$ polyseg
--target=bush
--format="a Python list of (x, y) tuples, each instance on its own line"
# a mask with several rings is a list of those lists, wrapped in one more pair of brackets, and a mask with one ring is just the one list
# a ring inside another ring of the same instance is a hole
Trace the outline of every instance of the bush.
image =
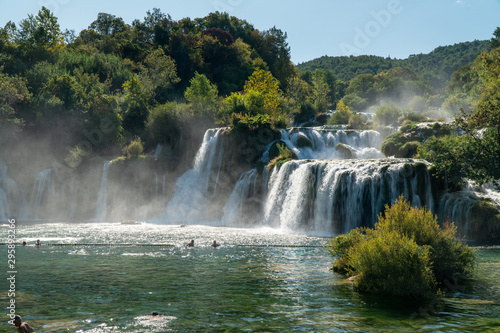
[(348, 275), (353, 271), (353, 267), (352, 267), (348, 257), (349, 251), (354, 248), (363, 240), (368, 229), (358, 228), (356, 229), (352, 229), (349, 233), (344, 235), (340, 235), (330, 240), (327, 246), (327, 250), (332, 256), (336, 258), (333, 264), (332, 269), (333, 271), (341, 274)]
[(400, 149), (398, 155), (398, 157), (406, 158), (410, 158), (415, 156), (418, 152), (418, 148), (421, 144), (421, 143), (417, 141), (413, 141), (411, 142), (405, 143)]
[(142, 153), (144, 149), (143, 143), (139, 137), (136, 137), (129, 145), (123, 148), (123, 154), (127, 156), (127, 158), (138, 158)]
[(384, 214), (380, 214), (374, 230), (358, 229), (352, 230), (349, 234), (336, 237), (330, 241), (327, 247), (329, 252), (335, 259), (332, 269), (337, 272), (354, 277), (354, 285), (356, 289), (363, 292), (399, 296), (407, 296), (428, 298), (435, 297), (438, 292), (437, 287), (448, 280), (463, 281), (471, 277), (474, 271), (475, 263), (474, 251), (464, 243), (456, 238), (456, 228), (453, 223), (446, 223), (440, 227), (435, 216), (426, 208), (414, 208), (401, 196), (391, 207), (387, 205)]
[(353, 270), (357, 274), (354, 280), (354, 285), (357, 291), (380, 294), (388, 294), (396, 296), (409, 296), (429, 298), (436, 293), (436, 282), (431, 269), (429, 246), (420, 246), (413, 240), (394, 231), (387, 233), (380, 233), (372, 238), (362, 242), (350, 252), (348, 258)]
[(179, 108), (182, 113), (182, 109), (178, 103), (172, 102), (155, 107), (150, 113), (146, 124), (146, 128), (151, 140), (154, 144), (159, 143), (169, 145), (173, 147), (178, 143), (181, 137), (181, 122), (179, 112)]
[(385, 105), (380, 107), (375, 111), (374, 116), (374, 120), (380, 124), (383, 125), (390, 125), (397, 122), (400, 116), (401, 118), (402, 114), (402, 111), (392, 104), (388, 104), (390, 105)]
[(275, 166), (279, 166), (284, 163), (293, 159), (297, 159), (298, 158), (296, 154), (289, 148), (283, 143), (284, 144), (278, 144), (277, 147), (279, 151), (279, 155), (270, 161), (268, 165), (268, 170), (272, 170)]
[(350, 129), (359, 129), (361, 130), (366, 128), (367, 127), (366, 124), (367, 120), (366, 119), (362, 114), (356, 113), (354, 114), (353, 114), (349, 117), (348, 124)]

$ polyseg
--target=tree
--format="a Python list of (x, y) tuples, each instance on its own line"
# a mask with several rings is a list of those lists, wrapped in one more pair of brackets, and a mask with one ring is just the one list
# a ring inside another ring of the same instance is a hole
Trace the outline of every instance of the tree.
[(60, 50), (64, 47), (64, 36), (60, 29), (57, 19), (50, 10), (43, 6), (35, 18), (33, 15), (28, 15), (28, 18), (21, 21), (19, 27), (16, 31), (16, 41), (19, 45), (22, 54), (33, 61), (46, 58), (50, 54)]
[(148, 54), (144, 61), (144, 67), (140, 75), (142, 83), (146, 92), (156, 101), (160, 103), (165, 102), (168, 98), (168, 92), (172, 89), (174, 85), (180, 82), (180, 79), (177, 75), (177, 69), (175, 61), (169, 56), (165, 55), (164, 51), (160, 47), (154, 51)]
[(23, 124), (23, 120), (18, 116), (18, 110), (21, 105), (28, 102), (31, 96), (26, 86), (26, 81), (19, 77), (11, 77), (0, 72), (0, 127), (3, 133), (7, 132), (7, 130), (14, 130), (19, 128)]
[(104, 13), (99, 13), (96, 20), (90, 24), (89, 28), (95, 31), (102, 36), (110, 36), (126, 30), (126, 25), (123, 20), (123, 19), (110, 14)]
[(146, 128), (151, 140), (155, 143), (159, 143), (169, 145), (175, 148), (181, 137), (181, 127), (180, 116), (178, 113), (178, 104), (174, 102), (169, 103), (157, 106), (152, 110), (148, 117)]
[(462, 111), (455, 119), (454, 124), (464, 134), (458, 137), (453, 136), (428, 141), (419, 151), (420, 155), (436, 165), (437, 169), (448, 179), (452, 179), (452, 183), (460, 185), (466, 178), (471, 179), (481, 184), (491, 181), (500, 181), (500, 92), (497, 88), (500, 84), (500, 47), (488, 52), (484, 52), (476, 60), (473, 65), (473, 70), (477, 72), (479, 79), (469, 93), (474, 96), (479, 90), (481, 94), (475, 109), (471, 112)]
[(218, 91), (217, 86), (211, 83), (205, 75), (196, 72), (194, 77), (190, 81), (190, 86), (186, 90), (184, 95), (187, 101), (191, 103), (194, 112), (198, 115), (205, 115), (213, 117), (218, 107)]
[(387, 126), (395, 123), (402, 115), (402, 111), (399, 109), (393, 104), (387, 104), (389, 105), (384, 105), (378, 108), (375, 112), (374, 116), (374, 120), (382, 125)]
[(278, 80), (274, 78), (271, 72), (260, 69), (254, 70), (254, 72), (246, 82), (244, 86), (244, 90), (246, 94), (253, 92), (257, 92), (262, 96), (263, 102), (263, 107), (266, 113), (267, 113), (274, 117), (277, 117), (280, 110), (280, 107), (282, 95)]
[(328, 123), (330, 125), (344, 124), (348, 124), (349, 120), (349, 119), (352, 115), (353, 114), (349, 107), (350, 106), (345, 105), (343, 101), (342, 100), (337, 104), (336, 109), (337, 111), (329, 118)]
[(494, 32), (493, 34), (494, 36), (490, 41), (490, 48), (493, 49), (500, 47), (500, 27), (497, 27)]
[(124, 128), (135, 134), (139, 134), (143, 130), (145, 122), (148, 116), (149, 109), (148, 108), (148, 97), (146, 92), (145, 92), (142, 84), (138, 78), (135, 76), (124, 83), (123, 87), (125, 94), (125, 98), (128, 104), (126, 110), (124, 120)]
[(323, 113), (327, 111), (329, 106), (329, 95), (331, 91), (328, 85), (325, 75), (322, 71), (315, 71), (313, 74), (313, 90), (314, 102), (316, 109), (317, 114)]

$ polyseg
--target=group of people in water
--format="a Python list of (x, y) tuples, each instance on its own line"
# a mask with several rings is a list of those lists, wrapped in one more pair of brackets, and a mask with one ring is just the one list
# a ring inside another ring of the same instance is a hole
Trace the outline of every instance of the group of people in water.
[[(220, 246), (221, 245), (217, 243), (215, 239), (211, 245), (211, 247), (216, 248)], [(193, 239), (187, 244), (185, 245), (188, 247), (194, 247), (194, 241)]]
[[(41, 244), (40, 240), (38, 239), (35, 244), (36, 246), (40, 246)], [(24, 246), (28, 245), (27, 244), (26, 241), (23, 241), (22, 244)]]

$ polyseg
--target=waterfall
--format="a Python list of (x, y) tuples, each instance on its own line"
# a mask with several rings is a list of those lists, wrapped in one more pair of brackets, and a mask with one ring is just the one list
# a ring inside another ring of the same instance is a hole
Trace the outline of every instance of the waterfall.
[(176, 182), (176, 188), (172, 197), (165, 210), (159, 219), (169, 223), (194, 223), (202, 221), (208, 221), (213, 218), (209, 206), (209, 200), (216, 196), (221, 164), (224, 152), (222, 142), (222, 134), (227, 128), (208, 129), (204, 136), (203, 141), (195, 156), (193, 168), (185, 172)]
[(50, 195), (53, 194), (50, 190), (51, 186), (51, 173), (52, 169), (45, 169), (39, 173), (35, 179), (32, 190), (30, 204), (30, 217), (35, 220), (39, 219), (40, 208), (42, 203), (42, 199), (44, 199), (44, 195), (48, 195), (47, 201), (50, 201)]
[(3, 189), (0, 188), (0, 220), (4, 220), (9, 218), (10, 216), (9, 204), (7, 198), (7, 196)]
[(414, 160), (384, 159), (386, 160), (364, 160), (290, 161), (273, 170), (269, 180), (268, 194), (264, 206), (264, 220), (266, 224), (289, 231), (300, 231), (327, 234), (347, 233), (354, 228), (363, 226), (372, 227), (386, 204), (393, 203), (402, 194), (416, 206), (425, 205), (429, 208), (433, 207), (433, 199), (431, 194), (419, 188), (418, 182), (427, 182), (425, 187), (430, 187), (427, 168), (418, 168)]
[(7, 175), (8, 168), (6, 164), (0, 160), (0, 219), (7, 219), (11, 217), (17, 212), (17, 208), (16, 204), (21, 200), (21, 194), (18, 187), (16, 182)]
[(299, 159), (341, 159), (345, 156), (337, 149), (337, 145), (341, 144), (352, 152), (352, 158), (368, 159), (381, 158), (385, 157), (380, 151), (380, 149), (383, 139), (379, 132), (371, 130), (363, 130), (363, 131), (339, 129), (331, 129), (320, 127), (316, 128), (293, 128), (288, 131), (282, 130), (282, 141), (286, 143), (289, 148), (296, 153)]
[(456, 192), (452, 193), (447, 193), (442, 196), (439, 202), (439, 218), (441, 221), (445, 221), (449, 220), (454, 222), (463, 221), (464, 223), (460, 228), (465, 235), (468, 229), (468, 222), (471, 211), (478, 199), (474, 192), (466, 190)]
[(96, 211), (94, 221), (103, 221), (106, 219), (107, 203), (107, 190), (108, 170), (110, 164), (111, 164), (111, 160), (104, 163), (101, 180), (97, 203)]
[(159, 185), (158, 182), (158, 174), (155, 170), (155, 198), (159, 197), (158, 196)]
[(71, 195), (70, 201), (69, 214), (68, 216), (70, 220), (74, 220), (77, 206), (77, 193), (76, 178), (74, 174), (71, 176), (70, 187), (70, 197)]
[[(222, 220), (224, 225), (245, 225), (248, 217), (245, 213), (244, 208), (248, 206), (248, 200), (255, 197), (257, 186), (258, 173), (256, 169), (253, 169), (248, 172), (241, 175), (234, 188), (224, 208), (224, 215)], [(257, 216), (253, 216), (254, 219)]]

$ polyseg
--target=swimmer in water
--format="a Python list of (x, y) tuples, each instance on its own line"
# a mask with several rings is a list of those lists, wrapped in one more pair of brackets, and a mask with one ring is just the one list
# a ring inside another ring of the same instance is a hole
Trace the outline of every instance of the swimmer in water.
[(217, 243), (215, 239), (211, 245), (212, 247), (216, 248), (220, 246), (221, 245)]
[(185, 246), (190, 247), (194, 247), (194, 240), (192, 240)]

